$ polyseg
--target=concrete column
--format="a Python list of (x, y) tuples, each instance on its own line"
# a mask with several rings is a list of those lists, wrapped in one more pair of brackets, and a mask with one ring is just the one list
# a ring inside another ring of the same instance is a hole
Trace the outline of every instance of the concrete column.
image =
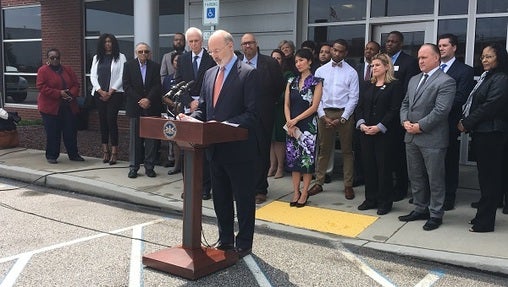
[(151, 46), (152, 52), (152, 60), (158, 63), (159, 55), (159, 0), (134, 0), (134, 45), (140, 42), (144, 42)]

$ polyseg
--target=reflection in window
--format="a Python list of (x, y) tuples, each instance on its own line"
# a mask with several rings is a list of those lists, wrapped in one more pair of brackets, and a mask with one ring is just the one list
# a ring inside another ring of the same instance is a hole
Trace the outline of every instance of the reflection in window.
[(35, 41), (31, 42), (4, 42), (4, 56), (5, 65), (15, 67), (19, 72), (26, 73), (36, 73), (38, 69), (42, 64), (41, 55), (42, 48), (41, 45), (41, 41)]
[(309, 23), (318, 23), (346, 21), (365, 20), (366, 2), (368, 0), (337, 0), (333, 1), (327, 0), (309, 0)]
[(371, 13), (372, 17), (397, 16), (413, 15), (428, 14), (432, 14), (434, 10), (434, 1), (426, 0), (425, 1), (419, 0), (392, 0), (378, 1), (372, 0)]
[(85, 4), (86, 14), (86, 36), (98, 36), (103, 33), (108, 33), (116, 35), (114, 36), (123, 35), (134, 35), (133, 1), (117, 0), (110, 0), (108, 1), (100, 1), (88, 2)]
[(454, 19), (452, 20), (440, 20), (438, 24), (438, 35), (451, 33), (458, 37), (458, 45), (457, 49), (455, 53), (458, 60), (465, 63), (465, 54), (467, 23), (467, 19)]
[[(179, 32), (183, 33), (184, 25), (184, 1), (182, 0), (175, 1), (159, 0), (159, 34), (173, 34)], [(163, 47), (162, 45), (159, 47)], [(171, 41), (172, 44), (172, 38)]]
[(492, 0), (480, 0), (482, 1), (478, 1), (477, 8), (477, 13), (497, 13), (508, 12), (508, 1)]
[[(8, 73), (10, 74), (5, 75), (5, 103), (12, 103), (37, 104), (37, 99), (38, 91), (36, 88), (36, 76), (22, 75), (17, 75)], [(8, 71), (12, 70), (12, 67), (8, 66), (7, 65), (6, 70)]]
[(469, 0), (440, 0), (439, 3), (439, 15), (450, 15), (467, 14), (468, 12), (468, 6)]
[(351, 64), (353, 67), (360, 62), (363, 57), (363, 54), (365, 42), (365, 25), (342, 25), (340, 26), (316, 27), (309, 27), (308, 35), (308, 39), (313, 40), (319, 44), (326, 42), (332, 42), (337, 39), (341, 38), (346, 40), (348, 42), (349, 46), (347, 58), (347, 62)]
[(4, 15), (4, 39), (41, 39), (41, 25), (40, 6), (35, 6), (33, 7), (12, 8), (3, 10)]
[[(421, 47), (421, 45), (425, 43), (425, 32), (423, 31), (416, 31), (412, 32), (400, 32), (402, 33), (404, 38), (403, 41), (402, 51), (414, 57), (417, 57), (419, 48)], [(381, 36), (381, 46), (384, 47), (389, 34), (390, 33), (382, 33)]]
[(474, 62), (475, 76), (479, 76), (483, 72), (483, 68), (479, 59), (482, 52), (483, 48), (486, 44), (495, 42), (499, 43), (503, 46), (507, 45), (506, 44), (507, 26), (508, 21), (508, 17), (501, 17), (497, 18), (485, 18), (477, 19), (475, 40), (474, 55)]

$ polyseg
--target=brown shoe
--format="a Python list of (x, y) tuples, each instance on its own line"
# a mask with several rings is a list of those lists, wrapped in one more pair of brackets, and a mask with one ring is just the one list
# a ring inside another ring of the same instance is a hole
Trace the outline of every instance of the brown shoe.
[(354, 198), (355, 196), (354, 191), (352, 187), (345, 187), (344, 192), (345, 194), (345, 198), (349, 200), (355, 199)]
[(308, 191), (308, 195), (311, 196), (315, 195), (322, 192), (323, 190), (322, 186), (318, 184), (316, 184)]
[(257, 194), (256, 197), (256, 204), (261, 204), (265, 202), (267, 197), (265, 194)]

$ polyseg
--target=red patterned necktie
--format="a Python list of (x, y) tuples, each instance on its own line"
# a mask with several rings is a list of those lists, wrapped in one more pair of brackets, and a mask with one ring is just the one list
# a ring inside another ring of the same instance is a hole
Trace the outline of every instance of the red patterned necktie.
[(213, 95), (213, 106), (215, 107), (217, 101), (221, 90), (224, 79), (224, 71), (225, 67), (220, 67), (219, 72), (218, 72), (214, 86)]

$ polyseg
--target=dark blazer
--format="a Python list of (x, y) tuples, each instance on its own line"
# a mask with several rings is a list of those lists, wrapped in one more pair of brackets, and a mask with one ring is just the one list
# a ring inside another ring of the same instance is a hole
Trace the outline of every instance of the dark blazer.
[(477, 89), (474, 93), (469, 116), (463, 119), (462, 123), (466, 131), (481, 132), (491, 132), (495, 131), (508, 132), (508, 75), (502, 72), (498, 72), (493, 74), (488, 74), (481, 85)]
[(205, 72), (210, 68), (216, 65), (216, 64), (212, 57), (208, 53), (206, 49), (203, 49), (202, 57), (198, 71), (197, 79), (195, 79), (194, 74), (192, 63), (193, 59), (193, 55), (192, 51), (187, 52), (178, 57), (177, 64), (177, 68), (174, 77), (174, 82), (178, 83), (182, 81), (188, 82), (194, 80), (195, 82), (189, 91), (189, 94), (184, 96), (182, 99), (182, 104), (187, 107), (193, 99), (189, 96), (199, 96), (201, 89)]
[(393, 63), (394, 67), (394, 76), (401, 82), (403, 89), (404, 95), (408, 88), (408, 84), (411, 77), (420, 73), (420, 71), (417, 59), (401, 51), (396, 61)]
[[(126, 114), (128, 117), (151, 116), (160, 116), (162, 109), (161, 95), (162, 90), (159, 72), (160, 72), (160, 65), (154, 61), (148, 60), (145, 79), (144, 85), (143, 83), (141, 72), (138, 59), (136, 58), (125, 63), (123, 73), (123, 86), (126, 99)], [(150, 108), (144, 110), (138, 105), (138, 101), (143, 98), (148, 98), (151, 104)]]
[(360, 98), (364, 92), (365, 94), (365, 91), (367, 87), (370, 83), (370, 81), (365, 81), (364, 75), (365, 71), (365, 63), (366, 62), (362, 61), (355, 66), (355, 70), (357, 71), (359, 82), (359, 92)]
[(363, 119), (368, 126), (382, 124), (387, 128), (387, 133), (394, 133), (394, 128), (399, 125), (398, 119), (401, 102), (403, 97), (402, 88), (400, 81), (396, 80), (385, 85), (385, 88), (380, 88), (378, 92), (376, 92), (375, 84), (364, 81), (366, 84), (365, 92), (360, 95), (359, 102), (355, 111), (356, 121)]
[(447, 122), (448, 114), (452, 106), (456, 90), (455, 81), (449, 76), (438, 68), (427, 80), (417, 92), (416, 90), (422, 76), (422, 73), (412, 77), (409, 83), (407, 92), (400, 109), (400, 123), (403, 124), (406, 120), (412, 123), (418, 123), (422, 132), (418, 134), (410, 134), (406, 132), (404, 140), (407, 143), (412, 143), (420, 147), (435, 148), (447, 148), (449, 141), (449, 130)]
[(456, 92), (451, 110), (448, 119), (451, 133), (452, 131), (457, 135), (461, 132), (457, 129), (457, 125), (462, 116), (462, 107), (465, 103), (469, 95), (475, 84), (474, 81), (474, 69), (471, 67), (455, 59), (454, 63), (450, 67), (446, 73), (453, 78), (456, 82)]
[(205, 121), (215, 120), (220, 122), (225, 121), (238, 124), (242, 127), (249, 129), (249, 136), (247, 140), (213, 144), (207, 150), (207, 158), (212, 161), (223, 164), (226, 163), (236, 163), (256, 160), (258, 155), (256, 132), (258, 122), (256, 108), (256, 100), (259, 93), (258, 71), (251, 66), (237, 59), (228, 75), (225, 79), (215, 107), (213, 107), (213, 92), (214, 84), (219, 67), (212, 67), (204, 75), (199, 106), (197, 110), (190, 116)]

